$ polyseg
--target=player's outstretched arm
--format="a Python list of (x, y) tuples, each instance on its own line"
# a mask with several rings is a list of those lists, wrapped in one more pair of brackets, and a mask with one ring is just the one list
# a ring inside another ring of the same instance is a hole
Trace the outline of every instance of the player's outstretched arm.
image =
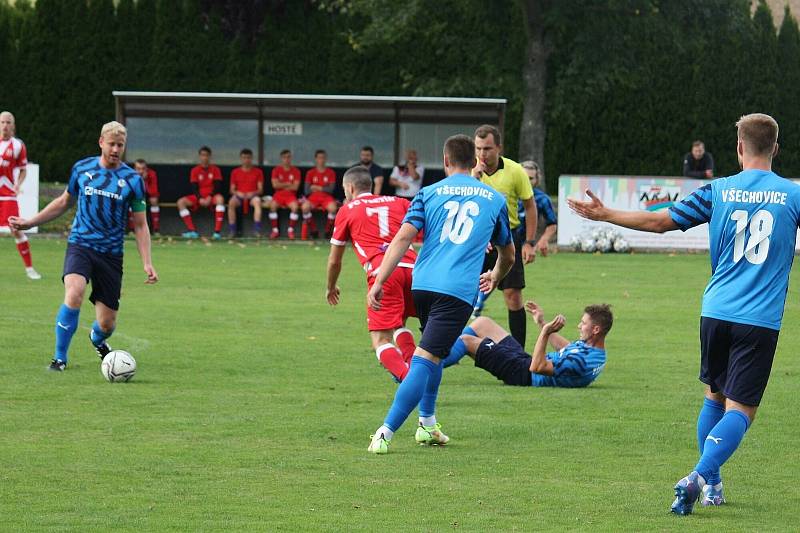
[(565, 317), (562, 315), (557, 315), (553, 320), (543, 326), (541, 330), (532, 354), (532, 361), (529, 370), (534, 373), (550, 376), (553, 375), (553, 363), (546, 358), (546, 349), (549, 337), (553, 334), (561, 330), (565, 324)]
[(336, 306), (339, 302), (340, 290), (337, 284), (338, 278), (340, 274), (342, 266), (342, 261), (345, 250), (345, 246), (336, 245), (332, 244), (329, 255), (327, 266), (327, 282), (326, 299), (329, 305)]
[(151, 243), (149, 230), (145, 211), (134, 212), (134, 232), (137, 244), (138, 251), (143, 263), (143, 269), (147, 275), (146, 284), (155, 284), (158, 280), (158, 275), (152, 264), (151, 255)]
[(382, 298), (382, 286), (393, 272), (411, 245), (418, 232), (417, 228), (408, 222), (404, 222), (395, 236), (386, 251), (374, 283), (368, 294), (368, 305), (375, 310), (380, 309), (380, 301)]
[(655, 212), (643, 211), (624, 211), (607, 208), (593, 192), (587, 189), (586, 193), (591, 201), (583, 201), (572, 199), (567, 200), (569, 207), (580, 216), (587, 219), (607, 222), (624, 227), (637, 230), (658, 233), (679, 229), (669, 214), (668, 209)]
[(49, 203), (47, 206), (34, 216), (27, 220), (17, 217), (9, 217), (9, 224), (12, 229), (17, 231), (22, 230), (26, 230), (48, 222), (62, 215), (69, 208), (71, 197), (66, 190), (61, 195)]
[[(544, 317), (544, 310), (534, 301), (530, 300), (525, 303), (525, 308), (533, 320), (541, 330), (546, 324)], [(569, 344), (569, 341), (558, 333), (551, 332), (548, 339), (549, 343), (557, 350), (560, 350), (564, 347)]]

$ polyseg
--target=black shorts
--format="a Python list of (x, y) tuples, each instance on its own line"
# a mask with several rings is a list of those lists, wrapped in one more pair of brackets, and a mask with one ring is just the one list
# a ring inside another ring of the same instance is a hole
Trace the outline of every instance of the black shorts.
[(725, 321), (707, 317), (701, 317), (700, 331), (701, 349), (701, 366), (699, 380), (710, 386), (712, 392), (720, 392), (727, 398), (749, 406), (758, 406), (766, 388), (770, 373), (780, 331), (768, 328)]
[(525, 352), (523, 348), (512, 336), (508, 335), (498, 343), (487, 337), (481, 342), (475, 355), (475, 366), (484, 369), (506, 384), (516, 386), (531, 386), (532, 380), (530, 369), (532, 357)]
[(417, 346), (442, 359), (448, 355), (453, 345), (462, 333), (468, 321), (473, 309), (472, 305), (456, 297), (436, 292), (420, 290), (412, 290), (413, 299), (421, 327), (422, 335)]
[[(515, 230), (511, 232), (514, 237), (515, 251), (515, 261), (510, 271), (498, 286), (501, 290), (510, 288), (521, 289), (525, 289), (525, 278), (524, 265), (521, 252), (524, 241), (524, 237)], [(493, 269), (499, 254), (493, 245), (492, 252), (486, 253), (482, 272)]]
[(123, 271), (123, 257), (99, 253), (89, 248), (70, 243), (67, 247), (62, 278), (69, 274), (80, 274), (92, 285), (92, 291), (89, 298), (92, 303), (101, 302), (113, 310), (118, 310), (121, 291)]

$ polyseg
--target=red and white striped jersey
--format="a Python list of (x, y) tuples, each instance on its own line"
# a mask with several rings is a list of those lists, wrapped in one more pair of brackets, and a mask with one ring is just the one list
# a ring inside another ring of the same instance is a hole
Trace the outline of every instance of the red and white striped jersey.
[(19, 138), (12, 137), (8, 140), (4, 140), (0, 139), (0, 197), (14, 197), (15, 195), (13, 188), (15, 183), (14, 174), (15, 169), (21, 169), (25, 168), (28, 162), (25, 144)]

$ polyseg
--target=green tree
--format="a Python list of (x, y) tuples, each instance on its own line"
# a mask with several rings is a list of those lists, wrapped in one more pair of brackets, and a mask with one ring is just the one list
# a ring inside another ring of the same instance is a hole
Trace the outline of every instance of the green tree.
[(780, 126), (780, 151), (776, 163), (777, 169), (785, 175), (800, 177), (800, 108), (797, 104), (796, 88), (800, 87), (800, 30), (787, 5), (778, 38), (777, 74), (778, 78), (778, 96), (776, 117)]

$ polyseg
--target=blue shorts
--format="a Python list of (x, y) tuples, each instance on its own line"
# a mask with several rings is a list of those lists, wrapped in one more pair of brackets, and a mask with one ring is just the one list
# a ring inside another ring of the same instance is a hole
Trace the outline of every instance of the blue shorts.
[(758, 406), (766, 388), (770, 373), (778, 339), (779, 331), (769, 328), (737, 323), (701, 316), (700, 334), (701, 340), (701, 367), (699, 379), (710, 387), (711, 391), (716, 393), (720, 392), (727, 398), (749, 406)]
[(420, 290), (412, 290), (412, 295), (421, 327), (422, 333), (418, 346), (435, 356), (443, 358), (448, 355), (453, 345), (462, 333), (473, 310), (473, 306), (456, 297), (436, 292)]
[(498, 342), (488, 338), (483, 339), (479, 346), (475, 355), (475, 366), (487, 371), (507, 385), (518, 386), (531, 386), (532, 380), (530, 369), (532, 358), (512, 336), (508, 335)]
[(92, 291), (89, 298), (93, 304), (98, 301), (114, 310), (118, 310), (121, 293), (123, 270), (123, 260), (122, 256), (103, 254), (86, 247), (71, 243), (67, 247), (62, 278), (69, 274), (78, 274), (84, 277), (92, 286)]

